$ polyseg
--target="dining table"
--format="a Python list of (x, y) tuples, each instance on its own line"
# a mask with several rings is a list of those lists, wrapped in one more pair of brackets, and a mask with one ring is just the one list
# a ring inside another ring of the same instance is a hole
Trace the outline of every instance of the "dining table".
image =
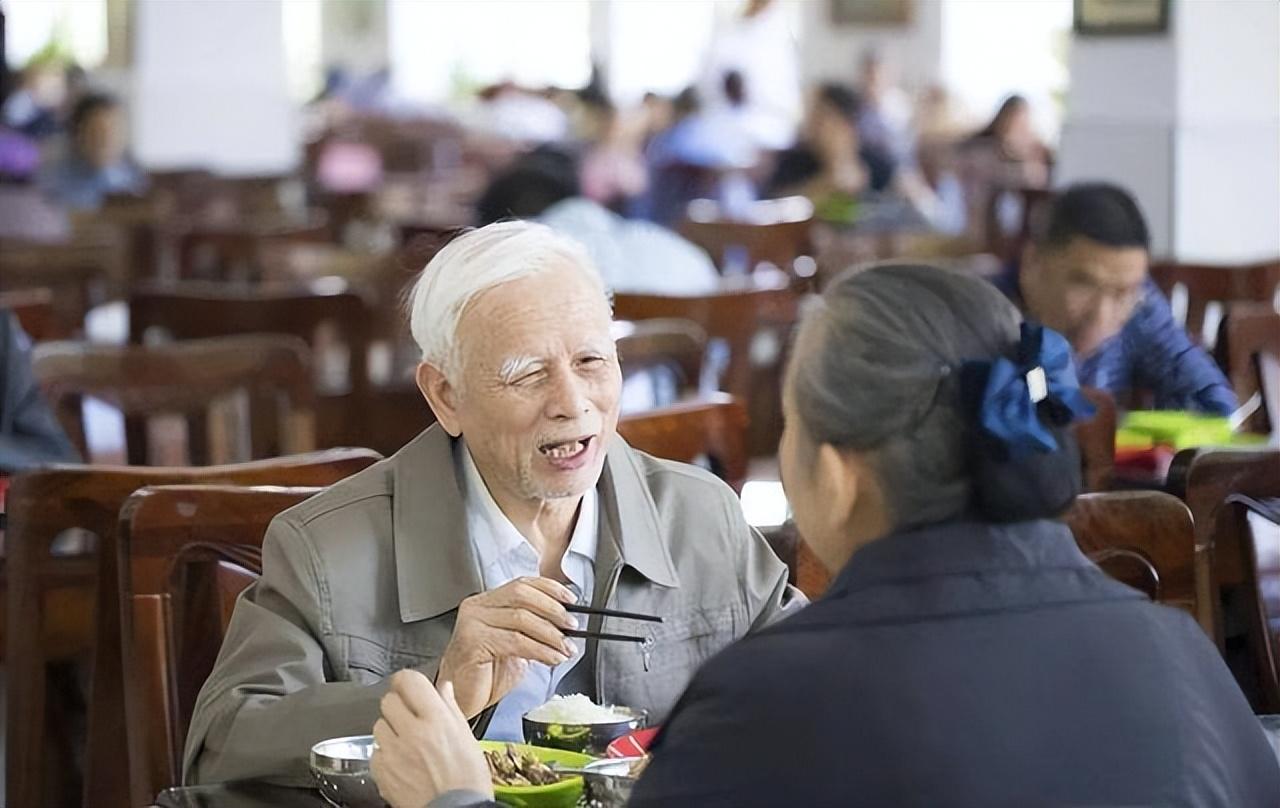
[[(275, 785), (260, 781), (250, 780), (213, 785), (169, 788), (160, 794), (153, 808), (333, 808), (316, 790)], [(1280, 764), (1280, 715), (1260, 715), (1259, 722)]]

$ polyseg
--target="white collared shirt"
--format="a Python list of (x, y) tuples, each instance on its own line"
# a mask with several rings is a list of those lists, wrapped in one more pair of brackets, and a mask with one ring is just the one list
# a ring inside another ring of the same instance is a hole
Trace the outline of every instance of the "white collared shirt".
[[(500, 509), (483, 480), (463, 439), (456, 444), (454, 458), (462, 473), (468, 534), (478, 562), (484, 589), (492, 590), (520, 577), (540, 576), (540, 560), (537, 552)], [(521, 716), (554, 696), (559, 682), (582, 658), (585, 642), (572, 639), (577, 651), (573, 658), (555, 668), (531, 661), (524, 679), (500, 701), (486, 732), (485, 739), (518, 742), (523, 741)], [(589, 604), (594, 592), (594, 565), (599, 535), (598, 494), (594, 486), (583, 495), (569, 545), (561, 561), (561, 569), (580, 602)]]

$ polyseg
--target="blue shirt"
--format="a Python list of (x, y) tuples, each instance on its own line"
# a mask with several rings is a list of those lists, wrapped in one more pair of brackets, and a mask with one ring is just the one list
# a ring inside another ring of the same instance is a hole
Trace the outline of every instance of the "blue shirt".
[[(487, 591), (495, 589), (519, 577), (539, 577), (540, 559), (538, 553), (503, 513), (491, 495), (463, 440), (455, 448), (455, 462), (461, 466), (465, 489), (468, 531), (479, 562), (482, 580)], [(525, 713), (541, 705), (557, 694), (560, 684), (582, 658), (585, 648), (583, 639), (570, 640), (576, 651), (572, 658), (554, 668), (531, 660), (521, 682), (499, 701), (485, 734), (485, 739), (520, 743), (524, 741), (522, 718)], [(561, 569), (580, 602), (590, 602), (594, 589), (594, 566), (598, 537), (598, 492), (593, 488), (584, 494), (569, 545), (561, 562)]]
[(75, 157), (51, 168), (43, 183), (48, 193), (59, 203), (68, 208), (80, 210), (92, 210), (100, 207), (108, 194), (130, 194), (142, 192), (145, 184), (140, 173), (128, 162), (121, 162), (102, 168), (95, 168)]
[[(1149, 277), (1145, 282), (1141, 299), (1120, 332), (1088, 355), (1075, 357), (1080, 385), (1106, 390), (1120, 402), (1134, 389), (1152, 391), (1156, 409), (1193, 411), (1216, 415), (1229, 415), (1238, 407), (1237, 399), (1225, 376), (1210, 356), (1190, 339), (1183, 327), (1174, 320), (1168, 301)], [(1019, 284), (1019, 269), (1015, 262), (994, 283), (1016, 304), (1025, 311)]]

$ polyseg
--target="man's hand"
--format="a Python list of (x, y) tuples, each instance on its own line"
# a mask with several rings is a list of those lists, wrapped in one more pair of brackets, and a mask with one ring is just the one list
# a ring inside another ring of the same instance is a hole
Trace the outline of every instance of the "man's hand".
[(465, 599), (460, 605), (452, 637), (441, 659), (437, 680), (453, 682), (458, 705), (469, 719), (502, 698), (516, 686), (524, 676), (528, 659), (554, 666), (564, 662), (577, 651), (561, 632), (567, 628), (576, 628), (577, 622), (564, 610), (564, 604), (576, 601), (573, 593), (563, 585), (547, 578), (519, 578), (495, 589)]
[(427, 677), (414, 670), (403, 670), (391, 676), (391, 688), (381, 703), (382, 716), (372, 729), (376, 745), (370, 764), (372, 775), (383, 799), (393, 808), (424, 808), (436, 797), (451, 790), (466, 789), (491, 797), (493, 792), (490, 771), (465, 717), (455, 701), (452, 685), (444, 681), (439, 692)]

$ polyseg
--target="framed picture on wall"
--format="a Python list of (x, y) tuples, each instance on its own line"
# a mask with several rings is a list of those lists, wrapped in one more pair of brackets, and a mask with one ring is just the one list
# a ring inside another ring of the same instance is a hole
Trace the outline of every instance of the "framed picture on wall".
[(912, 21), (913, 5), (912, 0), (829, 0), (830, 18), (834, 25), (871, 25), (890, 26), (907, 25)]
[(1089, 36), (1110, 36), (1153, 35), (1167, 33), (1169, 22), (1169, 0), (1074, 0), (1073, 31), (1078, 34)]

